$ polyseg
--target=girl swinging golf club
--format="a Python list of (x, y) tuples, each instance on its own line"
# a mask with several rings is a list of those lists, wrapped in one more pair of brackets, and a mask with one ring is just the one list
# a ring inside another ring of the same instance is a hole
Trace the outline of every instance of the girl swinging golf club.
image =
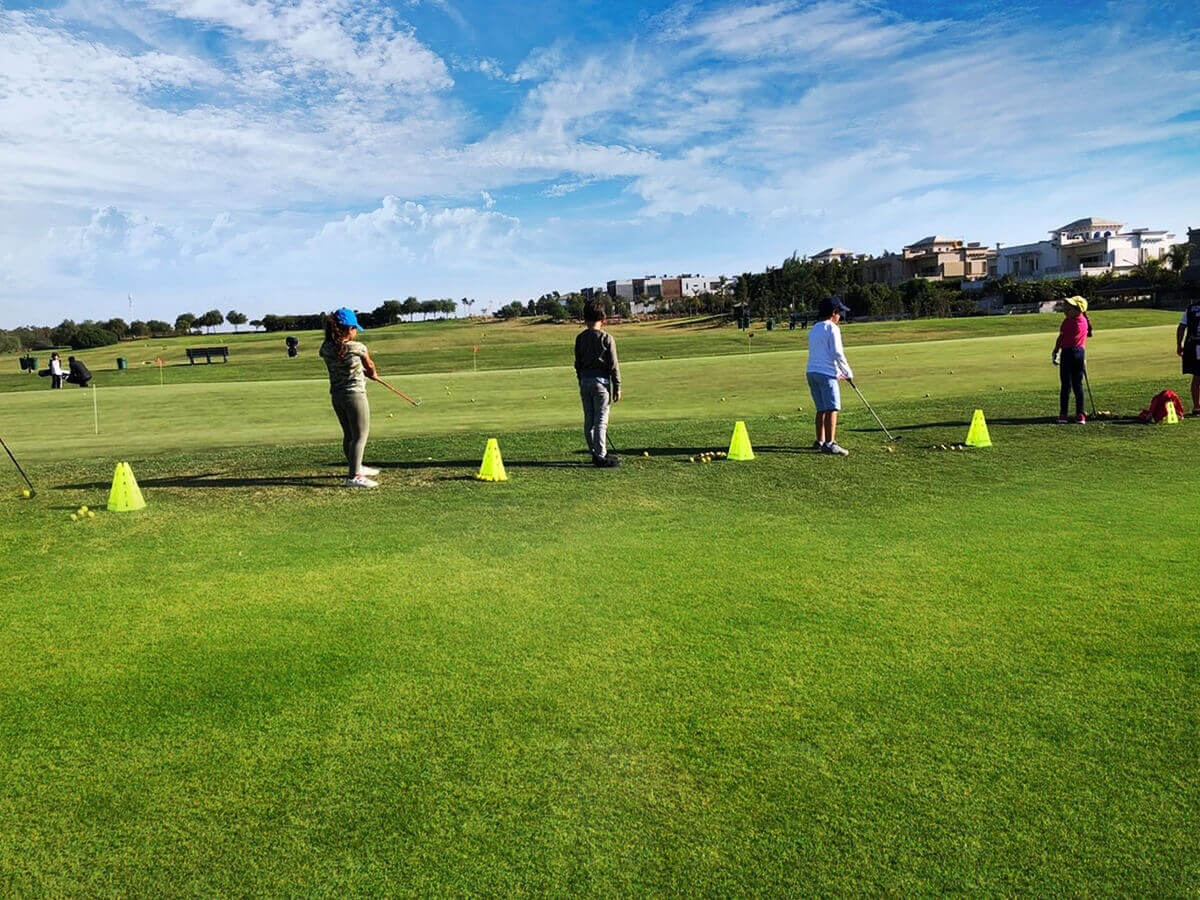
[(366, 346), (356, 340), (360, 327), (354, 310), (342, 307), (326, 317), (325, 339), (318, 353), (327, 365), (330, 382), (331, 403), (343, 431), (343, 449), (348, 465), (348, 472), (345, 484), (346, 488), (373, 488), (378, 485), (372, 478), (379, 474), (378, 470), (363, 465), (363, 457), (369, 432), (370, 412), (365, 387), (365, 378), (377, 379), (377, 370)]

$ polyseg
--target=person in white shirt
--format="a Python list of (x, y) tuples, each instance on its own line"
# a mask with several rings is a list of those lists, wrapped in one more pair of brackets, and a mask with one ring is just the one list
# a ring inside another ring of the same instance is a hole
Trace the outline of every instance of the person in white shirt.
[(64, 372), (62, 367), (61, 358), (57, 352), (53, 352), (50, 358), (49, 367), (52, 389), (61, 389)]
[(845, 456), (850, 452), (836, 443), (836, 432), (840, 400), (839, 380), (853, 378), (853, 373), (845, 355), (838, 325), (843, 315), (850, 311), (838, 297), (829, 297), (819, 301), (819, 320), (809, 331), (809, 350), (806, 376), (816, 409), (815, 421), (816, 437), (813, 448), (830, 455)]

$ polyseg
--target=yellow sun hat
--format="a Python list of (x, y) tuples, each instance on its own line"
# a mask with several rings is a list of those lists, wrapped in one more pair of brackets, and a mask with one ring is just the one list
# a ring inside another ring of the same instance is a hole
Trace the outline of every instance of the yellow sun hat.
[(1062, 302), (1068, 305), (1077, 307), (1081, 312), (1086, 313), (1088, 309), (1088, 301), (1084, 297), (1077, 295), (1071, 297), (1065, 298)]

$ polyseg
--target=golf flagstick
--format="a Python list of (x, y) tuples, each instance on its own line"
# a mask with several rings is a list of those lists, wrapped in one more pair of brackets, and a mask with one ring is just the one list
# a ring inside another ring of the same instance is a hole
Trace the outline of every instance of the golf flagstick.
[(36, 496), (37, 492), (34, 486), (21, 466), (7, 445), (1, 437), (0, 439), (0, 445), (3, 445), (4, 449), (18, 471), (28, 486), (30, 491), (30, 496)]
[(894, 442), (900, 439), (903, 435), (894, 436), (888, 431), (879, 417), (867, 401), (860, 389), (859, 390), (853, 380), (848, 378), (847, 381), (858, 395), (860, 399), (875, 419), (886, 436), (889, 442)]
[(376, 376), (374, 380), (393, 393), (399, 396), (415, 407), (419, 407), (422, 401), (415, 400), (397, 389), (381, 378)]

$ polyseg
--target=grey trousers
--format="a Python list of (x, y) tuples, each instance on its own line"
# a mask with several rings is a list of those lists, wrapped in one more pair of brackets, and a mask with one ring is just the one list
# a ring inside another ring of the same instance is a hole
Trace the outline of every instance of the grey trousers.
[(609, 384), (607, 378), (595, 377), (585, 377), (580, 379), (580, 391), (584, 414), (584, 433), (588, 448), (594, 457), (604, 458), (607, 452), (607, 425), (610, 403)]
[(343, 431), (343, 449), (348, 465), (348, 477), (352, 478), (359, 474), (362, 467), (363, 457), (369, 433), (370, 417), (369, 405), (365, 393), (353, 393), (349, 394), (332, 394), (331, 399), (333, 407)]

